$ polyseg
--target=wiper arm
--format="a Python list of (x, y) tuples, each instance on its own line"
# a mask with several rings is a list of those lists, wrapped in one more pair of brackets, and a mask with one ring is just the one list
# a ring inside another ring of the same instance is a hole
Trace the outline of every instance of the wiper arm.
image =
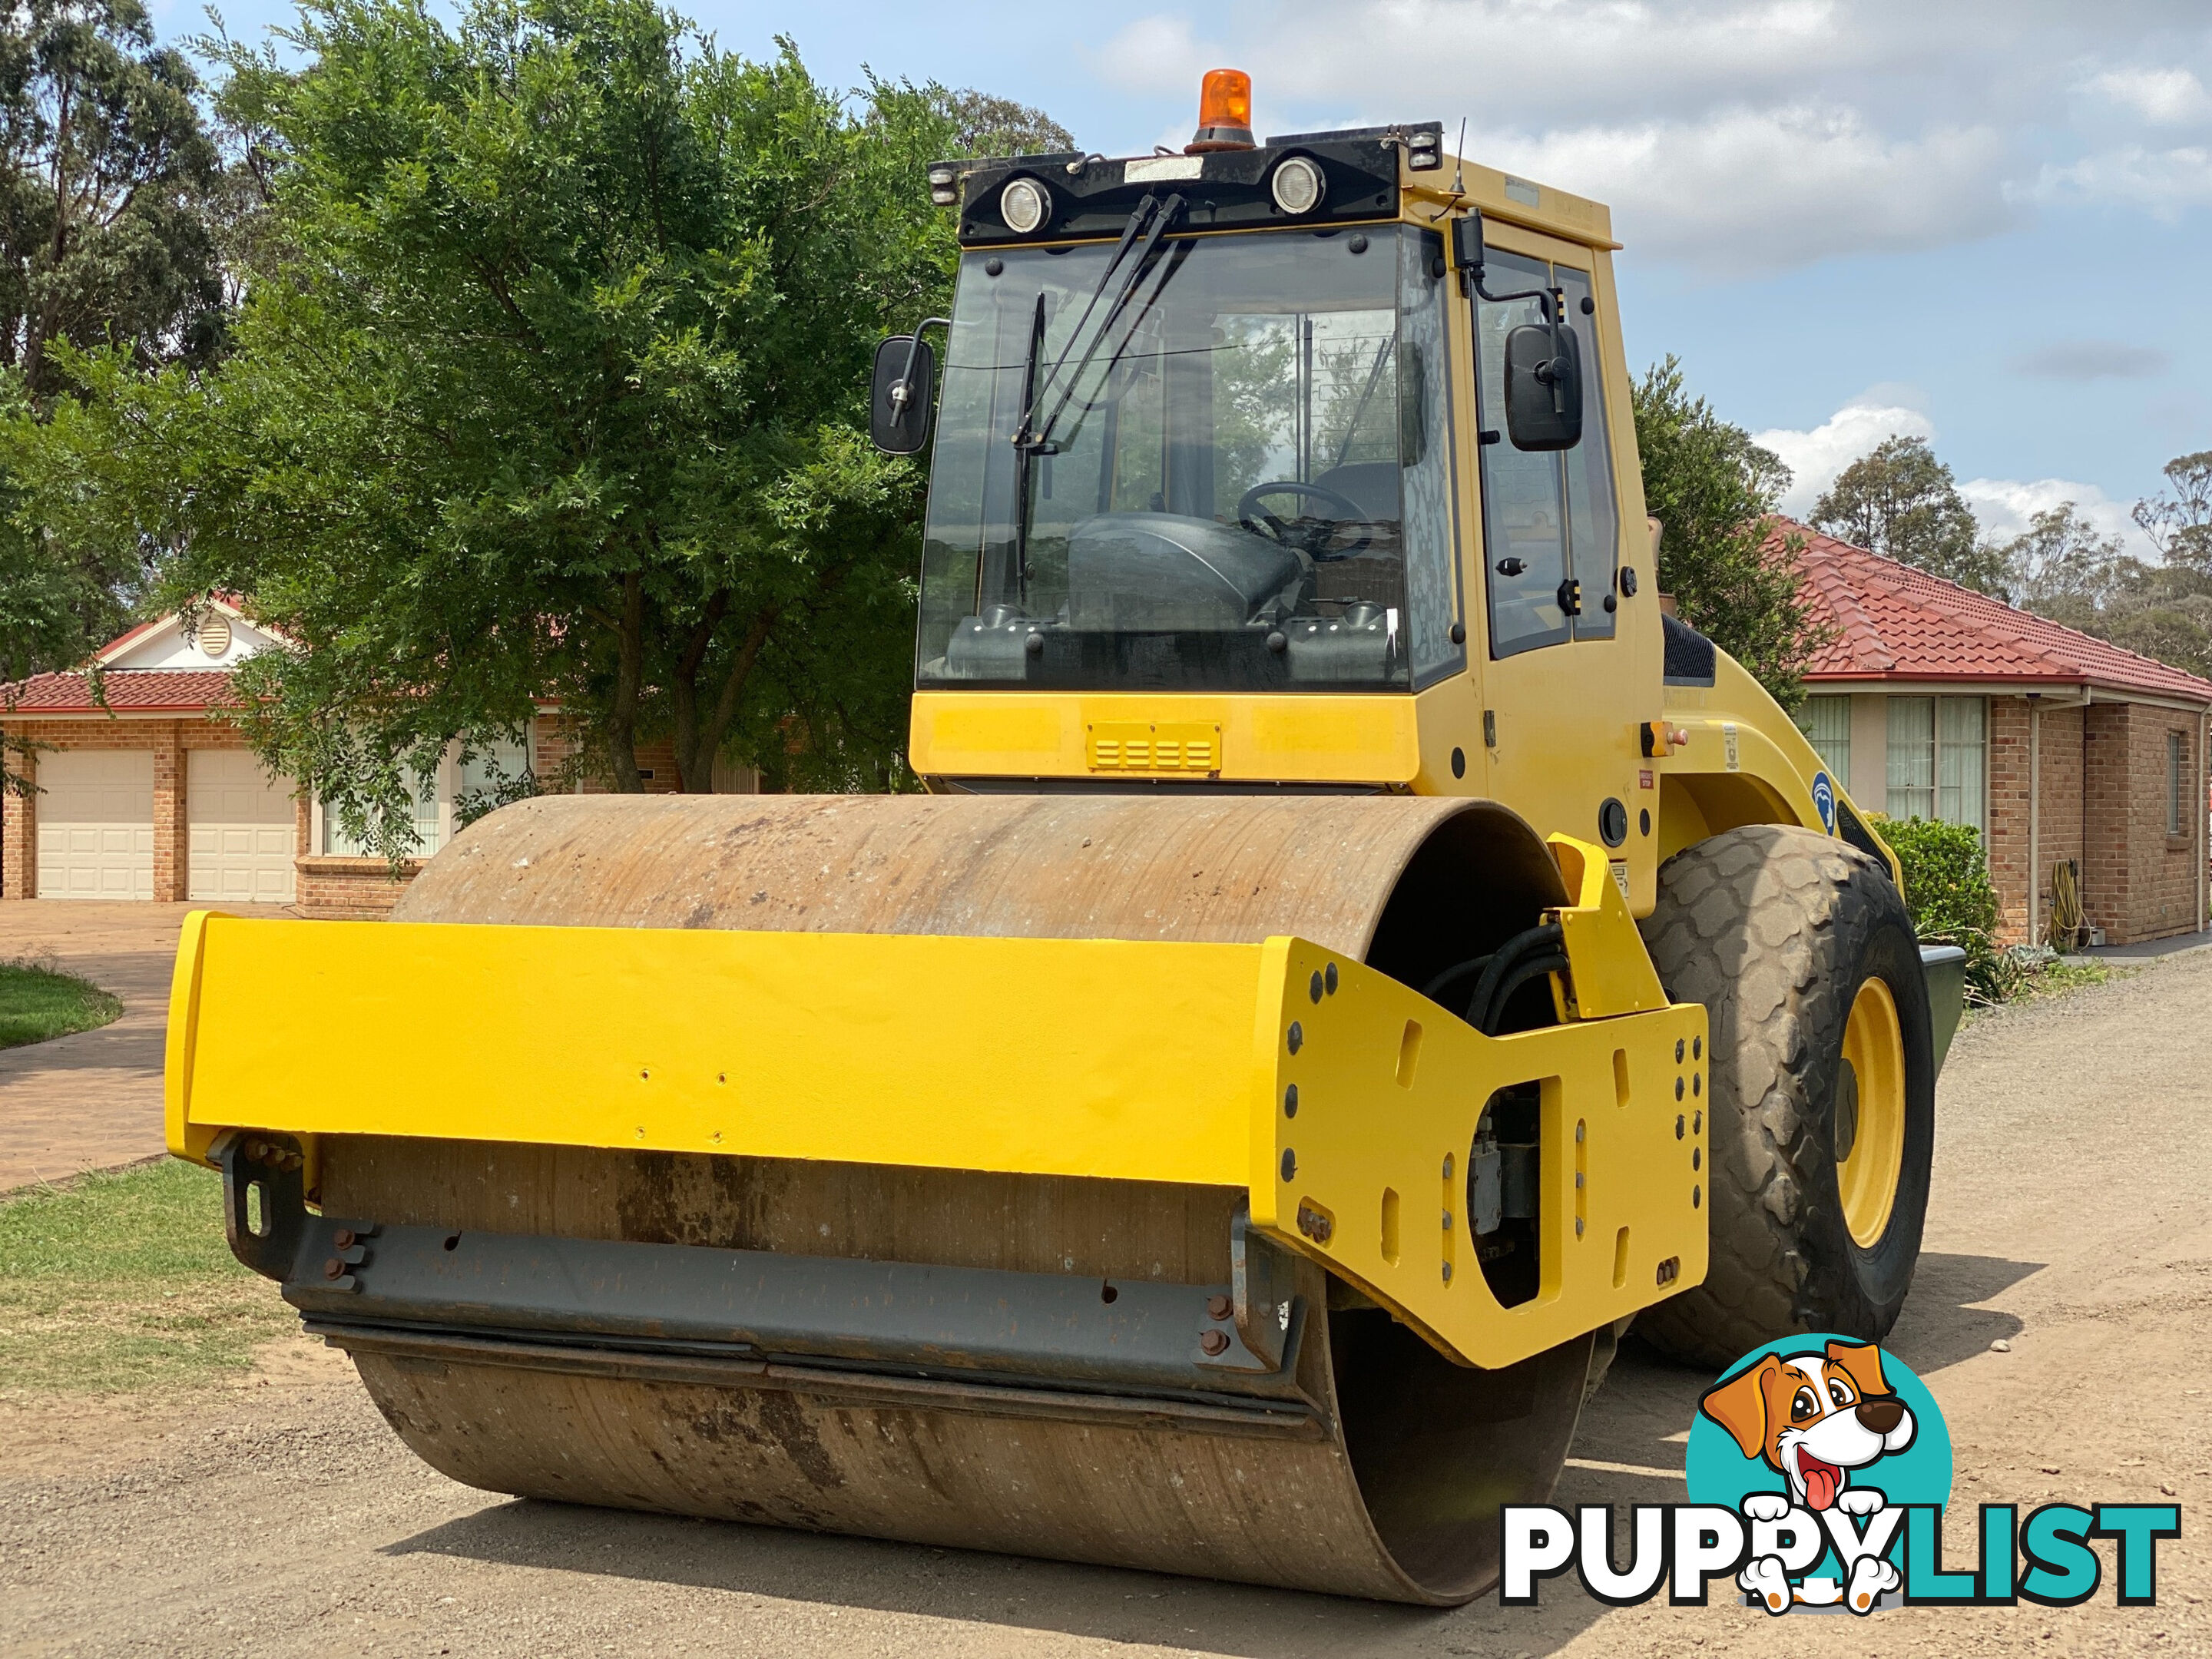
[[(1064, 348), (1024, 412), (1012, 440), (1018, 451), (1051, 454), (1051, 436), (1073, 394), (1074, 388), (1129, 299), (1154, 248), (1186, 203), (1180, 194), (1170, 195), (1164, 202), (1148, 193), (1133, 211), (1113, 253)], [(1035, 425), (1037, 411), (1057, 385), (1103, 295), (1119, 272), (1122, 280), (1102, 321), (1091, 335), (1042, 429)]]
[(1332, 470), (1343, 466), (1358, 430), (1358, 427), (1379, 382), (1382, 369), (1390, 358), (1395, 342), (1395, 335), (1385, 337), (1378, 349), (1365, 385), (1338, 450)]

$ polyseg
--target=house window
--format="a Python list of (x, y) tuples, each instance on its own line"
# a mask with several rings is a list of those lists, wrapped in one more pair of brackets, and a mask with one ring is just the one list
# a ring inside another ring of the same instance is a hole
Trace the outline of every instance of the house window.
[(1850, 752), (1851, 699), (1847, 696), (1818, 696), (1808, 697), (1797, 716), (1797, 722), (1832, 778), (1849, 787)]
[(2179, 731), (2170, 731), (2167, 736), (2166, 770), (2167, 774), (2167, 835), (2179, 839), (2184, 833), (2183, 783), (2185, 770), (2185, 737)]
[[(526, 727), (524, 740), (504, 737), (464, 750), (459, 743), (451, 746), (428, 778), (408, 773), (416, 844), (410, 857), (431, 858), (468, 823), (532, 788)], [(345, 833), (337, 814), (319, 804), (320, 850), (327, 855), (359, 857), (380, 855), (374, 847)]]
[(1894, 819), (1917, 817), (1970, 825), (1986, 832), (1986, 702), (1978, 697), (1892, 697), (1887, 701), (1887, 813)]
[[(446, 802), (441, 799), (445, 766), (441, 765), (426, 789), (424, 779), (410, 774), (407, 779), (412, 806), (412, 825), (417, 842), (411, 856), (428, 858), (442, 845)], [(380, 856), (374, 846), (344, 832), (337, 815), (325, 805), (321, 811), (321, 852), (329, 855), (355, 857)]]

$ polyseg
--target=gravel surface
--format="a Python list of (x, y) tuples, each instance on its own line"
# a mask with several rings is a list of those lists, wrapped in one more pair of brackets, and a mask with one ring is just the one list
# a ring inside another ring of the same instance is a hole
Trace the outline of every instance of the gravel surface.
[[(2212, 1483), (2212, 1370), (2202, 1352), (2212, 1333), (2212, 951), (2172, 958), (2112, 984), (1980, 1018), (1960, 1036), (1945, 1076), (1928, 1253), (1892, 1346), (1932, 1384), (1956, 1440), (1959, 1502), (2179, 1501), (2185, 1536), (2160, 1548), (2158, 1607), (2116, 1608), (2109, 1583), (2081, 1609), (1894, 1610), (1863, 1620), (1799, 1616), (1780, 1627), (1739, 1605), (1608, 1610), (1556, 1581), (1534, 1611), (1480, 1603), (1448, 1615), (1103, 1570), (509, 1500), (456, 1486), (415, 1462), (387, 1432), (337, 1356), (288, 1340), (243, 1384), (187, 1395), (0, 1406), (0, 1650), (11, 1654), (226, 1654), (1232, 1655), (1299, 1659), (1321, 1655), (2171, 1653), (2212, 1652), (2212, 1559), (2202, 1541)], [(1665, 1365), (1631, 1344), (1589, 1412), (1559, 1496), (1564, 1503), (1679, 1500), (1682, 1445), (1704, 1376)]]

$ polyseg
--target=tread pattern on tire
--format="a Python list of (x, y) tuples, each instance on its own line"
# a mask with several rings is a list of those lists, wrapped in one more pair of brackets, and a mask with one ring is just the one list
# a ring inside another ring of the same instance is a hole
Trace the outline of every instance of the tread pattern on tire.
[(1821, 1074), (1825, 1052), (1839, 1045), (1847, 1006), (1837, 981), (1861, 953), (1865, 932), (1905, 914), (1886, 867), (1868, 854), (1825, 834), (1796, 827), (1759, 824), (1722, 832), (1675, 855), (1661, 868), (1659, 902), (1643, 930), (1662, 981), (1674, 1000), (1704, 1003), (1710, 1015), (1707, 1080), (1711, 1264), (1705, 1283), (1639, 1315), (1638, 1333), (1674, 1358), (1718, 1369), (1762, 1342), (1821, 1324), (1872, 1339), (1886, 1332), (1896, 1312), (1868, 1304), (1848, 1260), (1832, 1260), (1819, 1241), (1839, 1225), (1834, 1180), (1810, 1181), (1814, 1159), (1833, 1160), (1826, 1116), (1832, 1079)]

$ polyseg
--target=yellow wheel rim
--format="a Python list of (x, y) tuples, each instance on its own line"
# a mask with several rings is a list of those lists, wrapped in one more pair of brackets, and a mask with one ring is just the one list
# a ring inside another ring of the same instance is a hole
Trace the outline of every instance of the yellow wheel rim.
[(1856, 1243), (1868, 1249), (1878, 1244), (1889, 1224), (1903, 1164), (1905, 1116), (1905, 1065), (1901, 1026), (1893, 997), (1883, 980), (1869, 977), (1857, 992), (1847, 1022), (1838, 1081), (1837, 1123), (1838, 1187), (1846, 1224)]

